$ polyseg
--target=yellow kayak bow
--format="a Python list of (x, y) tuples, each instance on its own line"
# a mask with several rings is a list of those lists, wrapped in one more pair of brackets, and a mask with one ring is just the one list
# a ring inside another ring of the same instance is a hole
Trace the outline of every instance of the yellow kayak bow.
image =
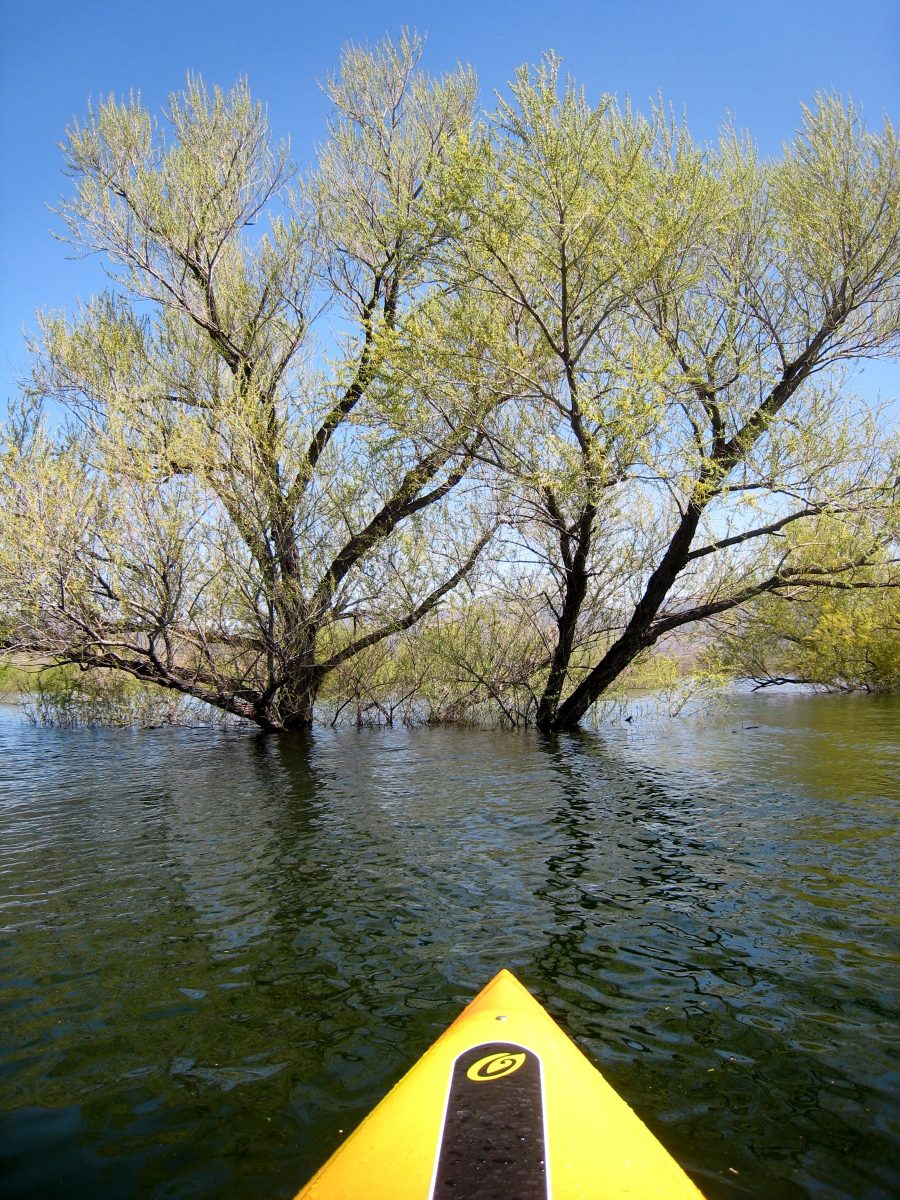
[(504, 969), (479, 994), (298, 1194), (297, 1200), (625, 1200), (702, 1200), (701, 1193), (638, 1117), (515, 977)]

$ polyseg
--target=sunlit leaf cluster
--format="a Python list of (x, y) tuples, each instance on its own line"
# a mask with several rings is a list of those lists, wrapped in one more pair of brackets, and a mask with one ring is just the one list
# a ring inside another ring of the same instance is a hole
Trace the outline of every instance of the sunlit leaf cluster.
[(124, 674), (274, 731), (306, 727), (323, 698), (329, 709), (488, 717), (555, 730), (573, 727), (658, 645), (737, 612), (773, 613), (825, 584), (872, 593), (896, 584), (898, 454), (887, 417), (848, 392), (853, 362), (897, 353), (900, 324), (900, 148), (890, 121), (870, 131), (854, 105), (827, 94), (800, 111), (800, 127), (776, 161), (761, 159), (748, 135), (726, 125), (716, 145), (699, 145), (661, 99), (644, 113), (565, 78), (555, 55), (520, 70), (489, 115), (479, 113), (477, 79), (466, 66), (435, 79), (422, 70), (423, 40), (407, 33), (394, 42), (348, 47), (323, 87), (332, 107), (324, 140), (311, 167), (298, 171), (243, 81), (226, 92), (193, 76), (157, 120), (136, 97), (104, 100), (69, 130), (63, 153), (72, 191), (58, 213), (76, 251), (103, 256), (111, 286), (73, 312), (40, 315), (32, 373), (0, 446), (0, 620), (6, 648), (19, 655)]

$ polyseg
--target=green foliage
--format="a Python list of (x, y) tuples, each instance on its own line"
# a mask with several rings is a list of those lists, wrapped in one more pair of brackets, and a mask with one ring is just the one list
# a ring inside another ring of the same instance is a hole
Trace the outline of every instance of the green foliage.
[(58, 728), (73, 728), (87, 726), (127, 727), (136, 726), (150, 728), (162, 725), (207, 725), (220, 722), (213, 710), (193, 704), (183, 696), (173, 692), (166, 693), (156, 686), (141, 683), (127, 674), (110, 672), (86, 673), (70, 666), (32, 668), (19, 668), (10, 682), (15, 683), (17, 699), (23, 704), (27, 718), (34, 724)]
[(20, 662), (0, 662), (0, 703), (17, 703), (30, 689), (34, 683), (34, 669)]
[(541, 674), (541, 641), (523, 625), (484, 600), (456, 598), (445, 610), (406, 633), (372, 647), (340, 667), (327, 681), (322, 696), (334, 721), (351, 719), (359, 723), (441, 724), (447, 722), (515, 727), (533, 722), (536, 703), (535, 685)]
[[(898, 447), (881, 414), (847, 394), (846, 363), (897, 353), (900, 336), (900, 148), (891, 122), (869, 131), (852, 103), (819, 96), (778, 161), (761, 161), (749, 138), (726, 125), (717, 146), (700, 146), (660, 100), (644, 115), (606, 95), (593, 104), (552, 57), (520, 70), (492, 115), (476, 120), (476, 78), (463, 66), (436, 80), (421, 70), (422, 39), (408, 35), (370, 47), (348, 46), (324, 88), (333, 110), (313, 169), (297, 173), (244, 82), (225, 92), (192, 77), (157, 121), (136, 98), (107, 100), (71, 128), (63, 152), (74, 190), (59, 211), (77, 251), (104, 255), (113, 286), (72, 313), (41, 316), (32, 382), (0, 438), (0, 632), (9, 650), (86, 669), (121, 673), (274, 731), (307, 727), (318, 699), (358, 720), (457, 719), (568, 729), (644, 671), (664, 671), (652, 648), (680, 629), (751, 610), (760, 630), (780, 612), (818, 612), (824, 584), (843, 590), (896, 585)], [(877, 593), (842, 600), (862, 628)], [(48, 400), (66, 415), (58, 429), (40, 417)], [(89, 692), (72, 684), (73, 712)]]
[[(484, 597), (456, 598), (439, 616), (431, 617), (408, 632), (374, 646), (340, 666), (329, 678), (322, 690), (322, 718), (331, 724), (388, 725), (458, 724), (512, 728), (534, 725), (547, 677), (554, 631), (539, 628), (539, 606), (534, 604), (530, 622), (520, 608), (515, 612)], [(676, 714), (692, 701), (710, 703), (728, 680), (721, 667), (699, 662), (688, 665), (661, 650), (650, 650), (635, 660), (592, 711), (592, 720), (624, 719), (638, 698), (641, 714)], [(578, 653), (574, 670), (589, 670), (591, 655), (585, 648)]]
[[(0, 482), (0, 606), (14, 648), (86, 667), (122, 671), (276, 730), (309, 724), (318, 687), (334, 664), (315, 659), (332, 626), (366, 613), (370, 637), (388, 637), (425, 614), (472, 569), (493, 519), (460, 490), (496, 396), (450, 380), (434, 398), (414, 373), (430, 261), (447, 220), (429, 185), (452, 138), (467, 139), (476, 89), (471, 73), (461, 69), (435, 81), (418, 69), (422, 39), (404, 36), (399, 43), (345, 50), (340, 72), (325, 84), (334, 109), (316, 170), (297, 179), (284, 145), (271, 145), (264, 111), (241, 82), (226, 93), (193, 77), (157, 122), (136, 98), (106, 101), (70, 129), (64, 153), (75, 192), (59, 209), (76, 249), (105, 256), (115, 289), (82, 305), (74, 316), (42, 316), (32, 386), (0, 449), (5, 467)], [(40, 403), (49, 398), (68, 414), (63, 434), (51, 434), (40, 418)], [(455, 533), (446, 527), (450, 503), (466, 515)], [(327, 357), (318, 351), (318, 338), (340, 349)]]
[(898, 580), (896, 576), (897, 514), (890, 511), (882, 527), (874, 528), (862, 519), (852, 526), (828, 514), (801, 529), (791, 528), (784, 535), (801, 570), (823, 581), (823, 585), (786, 589), (762, 596), (728, 622), (707, 658), (735, 676), (752, 680), (760, 687), (791, 682), (832, 689), (900, 691), (900, 619), (898, 615)]
[(754, 605), (737, 623), (736, 628), (723, 635), (716, 656), (720, 665), (735, 676), (750, 679), (760, 686), (791, 682), (811, 685), (831, 690), (863, 690), (871, 692), (900, 692), (900, 625), (896, 590), (812, 588), (792, 598), (768, 597)]

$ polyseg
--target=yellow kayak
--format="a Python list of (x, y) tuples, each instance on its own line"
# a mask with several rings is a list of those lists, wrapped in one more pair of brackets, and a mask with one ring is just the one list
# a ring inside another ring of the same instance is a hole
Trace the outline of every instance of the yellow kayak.
[(479, 994), (298, 1194), (297, 1200), (571, 1200), (651, 1200), (702, 1200), (701, 1193), (637, 1116), (515, 977), (504, 969)]

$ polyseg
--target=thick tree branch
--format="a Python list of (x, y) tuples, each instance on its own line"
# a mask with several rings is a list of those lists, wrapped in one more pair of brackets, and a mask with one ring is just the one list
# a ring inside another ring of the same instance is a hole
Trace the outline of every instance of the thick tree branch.
[(474, 457), (475, 448), (467, 449), (459, 466), (444, 483), (426, 495), (420, 495), (421, 490), (447, 463), (459, 450), (459, 444), (451, 443), (447, 446), (437, 448), (407, 471), (391, 497), (361, 531), (353, 535), (335, 557), (316, 590), (314, 609), (321, 612), (326, 609), (330, 598), (352, 567), (390, 534), (400, 521), (443, 497), (462, 477)]
[(687, 557), (688, 562), (707, 556), (721, 550), (759, 537), (775, 534), (793, 522), (801, 519), (821, 514), (826, 511), (840, 511), (831, 506), (821, 505), (814, 505), (805, 509), (797, 511), (770, 523), (708, 544), (691, 550)]

